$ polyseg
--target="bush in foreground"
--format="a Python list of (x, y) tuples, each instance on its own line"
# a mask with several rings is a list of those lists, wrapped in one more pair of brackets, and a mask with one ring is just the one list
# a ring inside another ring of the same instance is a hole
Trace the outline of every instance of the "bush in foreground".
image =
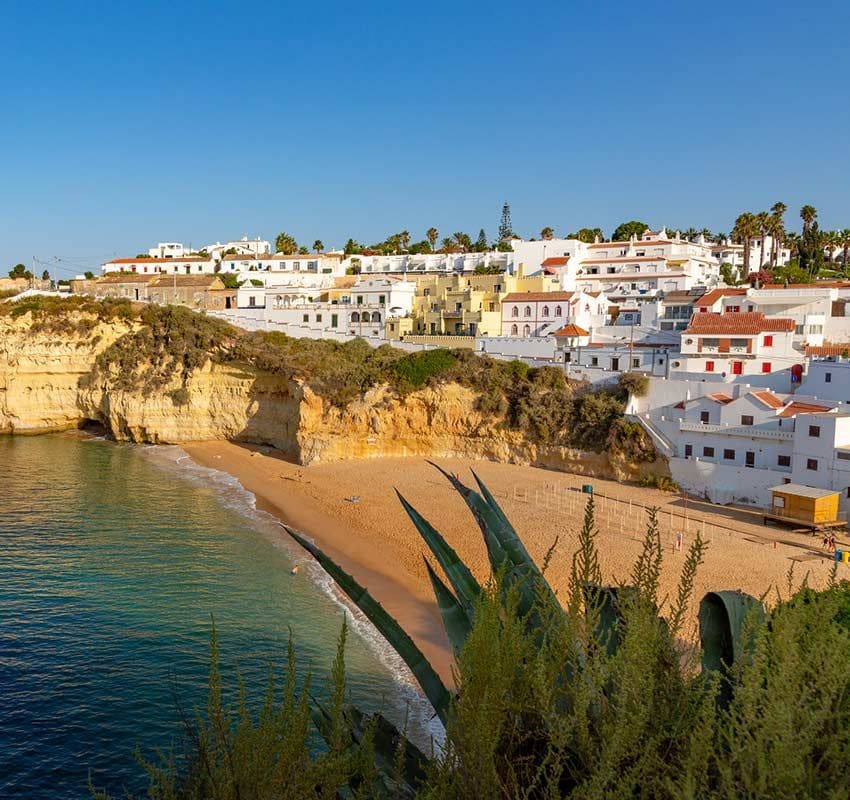
[(277, 705), (271, 688), (261, 715), (252, 719), (246, 710), (243, 691), (237, 709), (222, 710), (214, 646), (209, 708), (196, 725), (184, 770), (171, 761), (150, 770), (152, 798), (434, 798), (722, 798), (847, 797), (850, 792), (850, 673), (850, 584), (831, 579), (829, 588), (818, 593), (805, 586), (792, 595), (791, 582), (771, 610), (740, 592), (710, 592), (699, 605), (700, 641), (691, 641), (687, 633), (695, 575), (706, 548), (697, 537), (685, 560), (676, 597), (658, 597), (662, 547), (655, 511), (650, 512), (642, 549), (625, 586), (602, 586), (592, 496), (588, 501), (567, 597), (557, 599), (544, 577), (555, 543), (540, 568), (531, 560), (503, 512), (482, 483), (475, 492), (448, 474), (481, 528), (494, 574), (481, 586), (442, 537), (416, 510), (400, 499), (436, 561), (427, 567), (446, 632), (457, 656), (456, 688), (448, 689), (409, 637), (369, 594), (313, 545), (291, 530), (290, 534), (318, 560), (405, 660), (447, 728), (444, 749), (426, 756), (380, 715), (369, 717), (343, 702), (342, 634), (329, 704), (313, 703), (311, 716), (326, 745), (310, 751), (306, 721), (309, 687), (296, 690), (291, 649), (282, 699)]

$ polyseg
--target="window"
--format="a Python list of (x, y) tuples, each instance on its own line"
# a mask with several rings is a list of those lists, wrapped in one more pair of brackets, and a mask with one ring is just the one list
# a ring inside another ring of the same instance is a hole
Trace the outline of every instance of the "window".
[(761, 368), (762, 373), (770, 373), (772, 370), (772, 366), (771, 362), (763, 362), (762, 365), (762, 370)]
[(338, 314), (332, 314), (331, 317), (331, 327), (335, 328), (338, 327)]
[(754, 423), (754, 417), (751, 415), (741, 415), (741, 426), (752, 426)]
[(691, 457), (693, 452), (693, 448), (691, 444), (686, 444), (685, 447), (685, 458)]
[(598, 366), (598, 357), (593, 356), (592, 358), (591, 356), (591, 366)]
[(850, 460), (850, 451), (836, 451), (836, 455), (839, 460)]
[(544, 317), (548, 317), (549, 315), (549, 308), (548, 306), (544, 306), (542, 310), (542, 313)]
[(726, 460), (735, 460), (735, 449), (724, 449), (723, 454), (723, 458)]
[(359, 312), (355, 312), (357, 311), (351, 313), (350, 318), (350, 322), (353, 323), (359, 323), (360, 321), (360, 317)]
[(249, 306), (251, 307), (255, 307), (256, 303), (256, 299), (254, 296), (250, 296), (249, 299)]
[(808, 458), (807, 461), (807, 470), (817, 471), (818, 467), (818, 463), (817, 459)]
[(379, 295), (379, 298), (378, 303), (381, 305), (385, 304), (385, 295)]
[(802, 325), (796, 325), (795, 328), (795, 334), (798, 335), (802, 335), (804, 332), (804, 326)]
[(531, 330), (530, 331), (530, 326), (526, 324), (523, 329), (523, 336), (526, 337), (530, 336)]
[(518, 317), (519, 313), (518, 307), (514, 306), (511, 311), (511, 316), (514, 318)]
[(737, 339), (731, 339), (730, 343), (732, 348), (746, 348), (748, 344), (748, 340), (739, 338)]
[(358, 305), (362, 305), (363, 303), (363, 297), (362, 295), (358, 295), (356, 299), (356, 304)]
[(714, 457), (715, 453), (714, 447), (710, 447), (706, 446), (707, 447), (703, 447), (703, 457)]
[(513, 336), (517, 336), (518, 334), (518, 328), (516, 324), (511, 325), (511, 335)]
[(317, 323), (320, 322), (322, 322), (322, 314), (318, 313), (317, 313), (315, 318)]
[(555, 315), (559, 317), (561, 316), (562, 312), (562, 307), (559, 305), (555, 307)]
[(632, 361), (632, 368), (638, 368), (640, 365), (640, 359), (638, 358), (633, 358)]
[(531, 317), (531, 307), (527, 305), (524, 309), (524, 316), (527, 317)]
[(304, 323), (308, 323), (309, 321), (309, 315), (307, 314), (303, 314), (303, 321)]
[(715, 361), (706, 361), (705, 366), (705, 371), (708, 372), (714, 372), (715, 365)]
[(820, 438), (820, 426), (816, 425), (809, 425), (808, 432), (810, 437), (816, 438)]
[(777, 465), (783, 467), (791, 467), (791, 457), (787, 455), (778, 455), (777, 460)]
[(709, 423), (710, 415), (708, 411), (701, 411), (700, 414), (700, 422), (705, 424)]
[(832, 376), (830, 372), (826, 372), (825, 375), (825, 383), (831, 383), (831, 380)]
[(766, 335), (765, 337), (764, 335), (763, 345), (766, 347), (773, 346), (773, 336), (771, 335)]

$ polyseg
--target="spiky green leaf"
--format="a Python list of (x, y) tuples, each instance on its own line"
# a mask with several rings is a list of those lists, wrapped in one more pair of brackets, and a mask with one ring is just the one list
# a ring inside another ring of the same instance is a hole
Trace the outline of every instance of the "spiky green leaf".
[(406, 501), (404, 497), (396, 490), (398, 497), (417, 530), (437, 560), (449, 580), (458, 600), (465, 610), (468, 617), (473, 617), (475, 605), (482, 593), (482, 589), (470, 571), (440, 533)]
[(442, 621), (450, 642), (456, 655), (460, 653), (472, 629), (472, 623), (466, 611), (444, 583), (434, 571), (429, 562), (425, 558), (425, 563), (437, 602), (438, 608)]
[(451, 698), (450, 694), (431, 665), (410, 637), (393, 617), (351, 576), (339, 567), (335, 562), (316, 546), (287, 526), (283, 525), (288, 534), (316, 559), (345, 593), (367, 617), (402, 658), (413, 673), (441, 721), (446, 722)]

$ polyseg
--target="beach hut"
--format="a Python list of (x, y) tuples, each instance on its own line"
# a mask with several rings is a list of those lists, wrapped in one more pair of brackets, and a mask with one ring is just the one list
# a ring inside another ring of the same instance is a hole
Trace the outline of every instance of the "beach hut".
[(844, 521), (839, 519), (839, 492), (790, 483), (771, 488), (772, 500), (770, 511), (766, 514), (766, 518), (796, 524), (814, 529), (836, 527), (844, 525)]

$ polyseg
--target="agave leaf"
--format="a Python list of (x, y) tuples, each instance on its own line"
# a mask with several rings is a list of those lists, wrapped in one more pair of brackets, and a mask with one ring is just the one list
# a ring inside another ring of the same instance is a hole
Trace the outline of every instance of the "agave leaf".
[(373, 747), (375, 763), (380, 772), (389, 777), (395, 776), (397, 751), (400, 744), (403, 752), (401, 777), (407, 785), (410, 795), (425, 781), (428, 758), (388, 720), (382, 714), (377, 713), (367, 718), (360, 710), (353, 706), (348, 706), (344, 712), (354, 739), (358, 744), (362, 741), (370, 724), (374, 726)]
[(752, 648), (752, 637), (743, 637), (744, 622), (750, 614), (754, 614), (756, 623), (764, 620), (765, 614), (762, 604), (755, 598), (742, 592), (732, 591), (719, 591), (706, 594), (700, 604), (699, 615), (700, 637), (702, 648), (702, 668), (708, 670), (725, 670), (748, 655)]
[(463, 607), (467, 616), (471, 618), (474, 613), (475, 604), (481, 595), (482, 589), (470, 571), (440, 533), (410, 505), (402, 495), (396, 489), (396, 494), (413, 523), (435, 557), (452, 585), (458, 600)]
[(314, 557), (331, 576), (339, 586), (376, 627), (401, 657), (413, 673), (441, 721), (446, 724), (451, 697), (438, 675), (419, 649), (397, 621), (351, 576), (343, 570), (320, 549), (287, 526), (282, 525), (289, 535)]
[(472, 625), (466, 611), (459, 602), (434, 571), (427, 559), (425, 559), (426, 568), (432, 585), (443, 624), (456, 656), (460, 653), (472, 629)]
[(490, 491), (474, 470), (472, 470), (473, 476), (486, 502), (501, 522), (509, 542), (502, 542), (505, 549), (512, 554), (512, 560), (517, 563), (517, 559), (521, 559), (536, 566), (510, 522)]

